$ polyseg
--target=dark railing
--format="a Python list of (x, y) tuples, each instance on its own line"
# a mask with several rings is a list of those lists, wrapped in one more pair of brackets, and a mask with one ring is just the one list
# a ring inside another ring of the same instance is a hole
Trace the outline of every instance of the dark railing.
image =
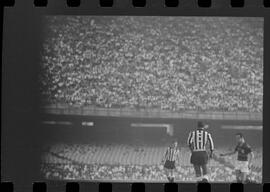
[(251, 120), (262, 121), (262, 113), (258, 112), (234, 112), (212, 111), (187, 111), (189, 110), (183, 111), (169, 111), (157, 109), (143, 109), (121, 108), (104, 108), (93, 106), (87, 106), (87, 107), (63, 105), (59, 104), (51, 105), (44, 106), (41, 110), (45, 113), (51, 114), (66, 115), (71, 115), (94, 116), (100, 116), (123, 117), (127, 117), (150, 118), (171, 118), (194, 119), (202, 119), (225, 120)]

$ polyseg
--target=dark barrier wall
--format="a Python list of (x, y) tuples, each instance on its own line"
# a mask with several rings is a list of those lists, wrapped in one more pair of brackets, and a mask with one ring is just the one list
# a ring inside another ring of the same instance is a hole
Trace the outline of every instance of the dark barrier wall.
[[(43, 125), (42, 131), (44, 136), (46, 136), (48, 142), (86, 143), (99, 142), (108, 144), (113, 142), (131, 144), (142, 144), (165, 145), (169, 137), (166, 133), (166, 127), (131, 127), (131, 123), (154, 123), (171, 124), (174, 128), (174, 135), (182, 146), (186, 146), (186, 143), (189, 132), (195, 129), (197, 124), (197, 120), (174, 120), (150, 119), (122, 118), (112, 118), (88, 117), (89, 118), (74, 116), (46, 116), (44, 119), (58, 121), (69, 121), (72, 125)], [(220, 127), (223, 125), (261, 125), (261, 122), (213, 121), (205, 121), (211, 126), (208, 130), (212, 135), (214, 142), (217, 147), (234, 147), (236, 143), (235, 138), (235, 134), (239, 132), (243, 133), (246, 138), (246, 140), (251, 146), (258, 147), (262, 147), (262, 130), (245, 130), (223, 129)], [(82, 121), (90, 121), (94, 123), (94, 126), (81, 126)]]

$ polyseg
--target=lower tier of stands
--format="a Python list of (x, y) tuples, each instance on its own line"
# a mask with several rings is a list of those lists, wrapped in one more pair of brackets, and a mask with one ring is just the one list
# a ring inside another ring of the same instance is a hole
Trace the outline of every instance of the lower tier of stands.
[[(42, 172), (47, 179), (59, 179), (92, 180), (126, 180), (161, 181), (166, 179), (161, 161), (166, 149), (166, 146), (136, 146), (120, 144), (111, 145), (69, 144), (57, 144), (52, 146), (42, 157)], [(221, 158), (219, 154), (229, 150), (225, 148), (219, 148), (215, 150), (214, 158), (209, 161), (210, 176), (212, 181), (219, 182), (234, 182), (234, 167), (236, 159), (235, 157)], [(190, 151), (186, 148), (181, 148), (180, 153), (180, 163), (177, 165), (176, 180), (183, 181), (194, 181), (194, 173), (192, 165), (190, 163)], [(249, 176), (254, 181), (261, 182), (262, 178), (262, 149), (254, 149), (255, 157), (253, 161), (253, 166)]]

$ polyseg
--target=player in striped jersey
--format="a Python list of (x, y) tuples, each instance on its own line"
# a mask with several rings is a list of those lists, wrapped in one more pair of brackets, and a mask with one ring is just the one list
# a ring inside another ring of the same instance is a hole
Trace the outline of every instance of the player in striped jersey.
[(208, 159), (208, 154), (206, 150), (206, 146), (209, 142), (210, 146), (210, 158), (212, 158), (213, 151), (214, 149), (214, 145), (213, 140), (210, 133), (209, 133), (204, 129), (208, 129), (208, 125), (204, 125), (202, 122), (198, 122), (198, 126), (196, 130), (190, 132), (187, 143), (192, 153), (190, 161), (194, 168), (197, 180), (198, 181), (208, 181), (209, 179), (207, 175), (208, 173), (207, 167)]
[[(178, 147), (178, 143), (179, 142), (175, 141), (167, 148), (164, 158), (162, 160), (162, 164), (164, 164), (165, 171), (167, 178), (169, 181), (170, 182), (174, 182), (174, 169), (176, 168), (175, 165), (176, 161), (178, 164), (180, 159), (179, 157), (180, 153)], [(164, 163), (165, 161), (165, 165)]]

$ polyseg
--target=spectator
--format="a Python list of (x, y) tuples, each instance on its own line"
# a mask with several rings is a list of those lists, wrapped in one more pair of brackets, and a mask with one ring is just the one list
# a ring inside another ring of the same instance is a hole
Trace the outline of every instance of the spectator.
[(42, 84), (42, 92), (48, 103), (61, 103), (76, 106), (118, 107), (141, 108), (152, 108), (175, 111), (188, 110), (204, 110), (262, 112), (263, 83), (263, 23), (261, 19), (255, 18), (230, 18), (192, 17), (188, 18), (174, 17), (92, 17), (75, 17), (49, 16), (47, 20), (46, 39), (43, 45), (44, 49), (43, 53), (42, 72), (40, 79)]
[[(49, 160), (43, 161), (42, 168), (42, 172), (45, 178), (50, 179), (79, 180), (130, 180), (153, 181), (161, 181), (165, 182), (167, 180), (164, 171), (163, 165), (159, 164), (165, 149), (165, 147), (155, 147), (155, 149), (152, 148), (148, 151), (148, 146), (139, 146), (149, 153), (150, 160), (154, 156), (156, 161), (151, 161), (146, 158), (144, 162), (137, 159), (133, 161), (121, 162), (121, 152), (126, 147), (124, 146), (121, 148), (116, 145), (111, 147), (112, 152), (107, 156), (106, 155), (109, 147), (105, 145), (99, 148), (98, 152), (94, 154), (88, 153), (75, 153), (81, 149), (86, 149), (90, 151), (92, 147), (98, 147), (91, 145), (57, 145), (51, 148), (50, 154), (62, 159), (62, 161), (51, 158)], [(217, 182), (232, 182), (236, 180), (233, 173), (235, 159), (225, 159), (218, 156), (214, 156), (209, 167), (210, 181)], [(180, 152), (180, 158), (181, 166), (176, 166), (175, 177), (175, 181), (194, 181), (193, 174), (193, 168), (189, 162), (189, 152), (188, 148), (183, 148)], [(258, 182), (262, 181), (262, 149), (255, 149), (254, 151), (255, 157), (251, 173), (249, 176), (250, 180)], [(129, 152), (131, 157), (135, 157), (136, 152), (134, 150), (137, 146), (130, 146), (125, 150)], [(217, 148), (216, 153), (222, 153), (229, 149), (223, 148)], [(61, 155), (57, 155), (56, 151), (61, 152)], [(102, 159), (97, 157), (102, 155)], [(115, 162), (116, 156), (119, 157)], [(160, 157), (156, 155), (160, 153)], [(83, 160), (88, 158), (88, 161)], [(119, 151), (116, 149), (122, 149)]]

